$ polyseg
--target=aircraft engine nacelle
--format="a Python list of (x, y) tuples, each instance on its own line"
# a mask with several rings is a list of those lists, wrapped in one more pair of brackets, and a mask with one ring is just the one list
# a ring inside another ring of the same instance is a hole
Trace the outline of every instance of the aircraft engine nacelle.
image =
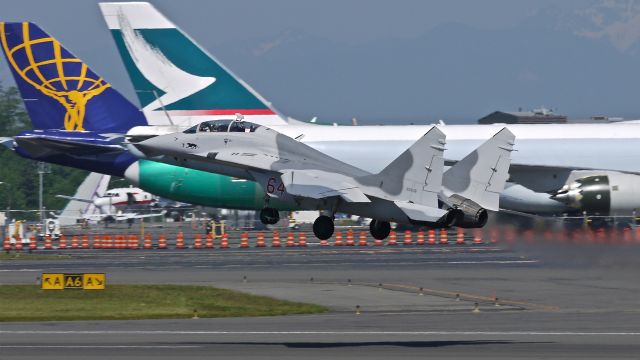
[(484, 226), (488, 219), (488, 215), (487, 210), (482, 207), (475, 202), (459, 195), (452, 195), (449, 199), (450, 203), (458, 210), (458, 217), (454, 225), (463, 228), (480, 228)]
[(581, 177), (570, 177), (565, 185), (558, 191), (551, 195), (552, 199), (563, 203), (570, 208), (581, 212), (585, 212), (590, 215), (632, 215), (636, 210), (640, 208), (640, 175), (628, 174), (603, 171), (605, 172), (593, 172)]

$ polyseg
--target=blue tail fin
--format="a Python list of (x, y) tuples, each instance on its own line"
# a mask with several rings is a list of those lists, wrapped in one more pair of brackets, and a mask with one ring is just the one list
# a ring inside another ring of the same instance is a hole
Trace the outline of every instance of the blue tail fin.
[(0, 40), (2, 48), (35, 129), (60, 129), (72, 131), (88, 131), (125, 132), (133, 126), (146, 125), (146, 120), (142, 112), (81, 61), (64, 48), (57, 40), (46, 33), (35, 24), (30, 22), (14, 23), (0, 22)]

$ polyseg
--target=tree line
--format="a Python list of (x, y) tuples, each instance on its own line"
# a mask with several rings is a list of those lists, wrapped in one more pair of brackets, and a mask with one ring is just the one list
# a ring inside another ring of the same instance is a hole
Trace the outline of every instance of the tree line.
[[(38, 209), (38, 183), (37, 162), (22, 157), (5, 147), (0, 146), (0, 182), (5, 183), (0, 185), (0, 211), (5, 211), (11, 202), (11, 209), (30, 210)], [(88, 174), (87, 171), (51, 164), (50, 167), (51, 173), (44, 175), (44, 189), (43, 204), (49, 210), (61, 210), (66, 204), (67, 200), (54, 197), (58, 194), (73, 195), (76, 189)], [(6, 87), (0, 84), (0, 137), (10, 137), (32, 128), (30, 120), (21, 97), (16, 87)], [(15, 213), (12, 217), (24, 218), (28, 220), (37, 218), (36, 213)]]

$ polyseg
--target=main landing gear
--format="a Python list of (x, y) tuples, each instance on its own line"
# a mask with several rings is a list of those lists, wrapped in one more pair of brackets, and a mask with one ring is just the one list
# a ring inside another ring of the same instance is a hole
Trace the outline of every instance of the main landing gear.
[(333, 235), (335, 228), (333, 218), (325, 215), (320, 215), (314, 222), (313, 227), (313, 231), (316, 237), (321, 240), (325, 240), (329, 239)]
[(263, 224), (268, 225), (272, 225), (277, 223), (280, 219), (279, 213), (276, 209), (266, 207), (268, 208), (263, 208), (260, 212), (260, 219)]
[(390, 223), (385, 221), (381, 221), (373, 219), (370, 224), (370, 232), (373, 238), (377, 240), (382, 240), (388, 237), (390, 233), (391, 229)]

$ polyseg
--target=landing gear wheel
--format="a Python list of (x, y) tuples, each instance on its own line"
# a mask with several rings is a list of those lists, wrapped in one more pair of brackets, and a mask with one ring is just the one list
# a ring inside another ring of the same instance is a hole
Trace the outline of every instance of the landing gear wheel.
[(314, 222), (313, 227), (313, 231), (316, 237), (321, 240), (325, 240), (330, 239), (334, 232), (334, 223), (331, 217), (324, 215), (320, 215)]
[(373, 219), (370, 224), (370, 232), (373, 238), (377, 240), (383, 240), (389, 236), (391, 229), (390, 222), (380, 221)]
[(272, 208), (263, 208), (260, 212), (260, 219), (263, 224), (270, 225), (276, 224), (280, 219), (279, 213), (276, 209)]

